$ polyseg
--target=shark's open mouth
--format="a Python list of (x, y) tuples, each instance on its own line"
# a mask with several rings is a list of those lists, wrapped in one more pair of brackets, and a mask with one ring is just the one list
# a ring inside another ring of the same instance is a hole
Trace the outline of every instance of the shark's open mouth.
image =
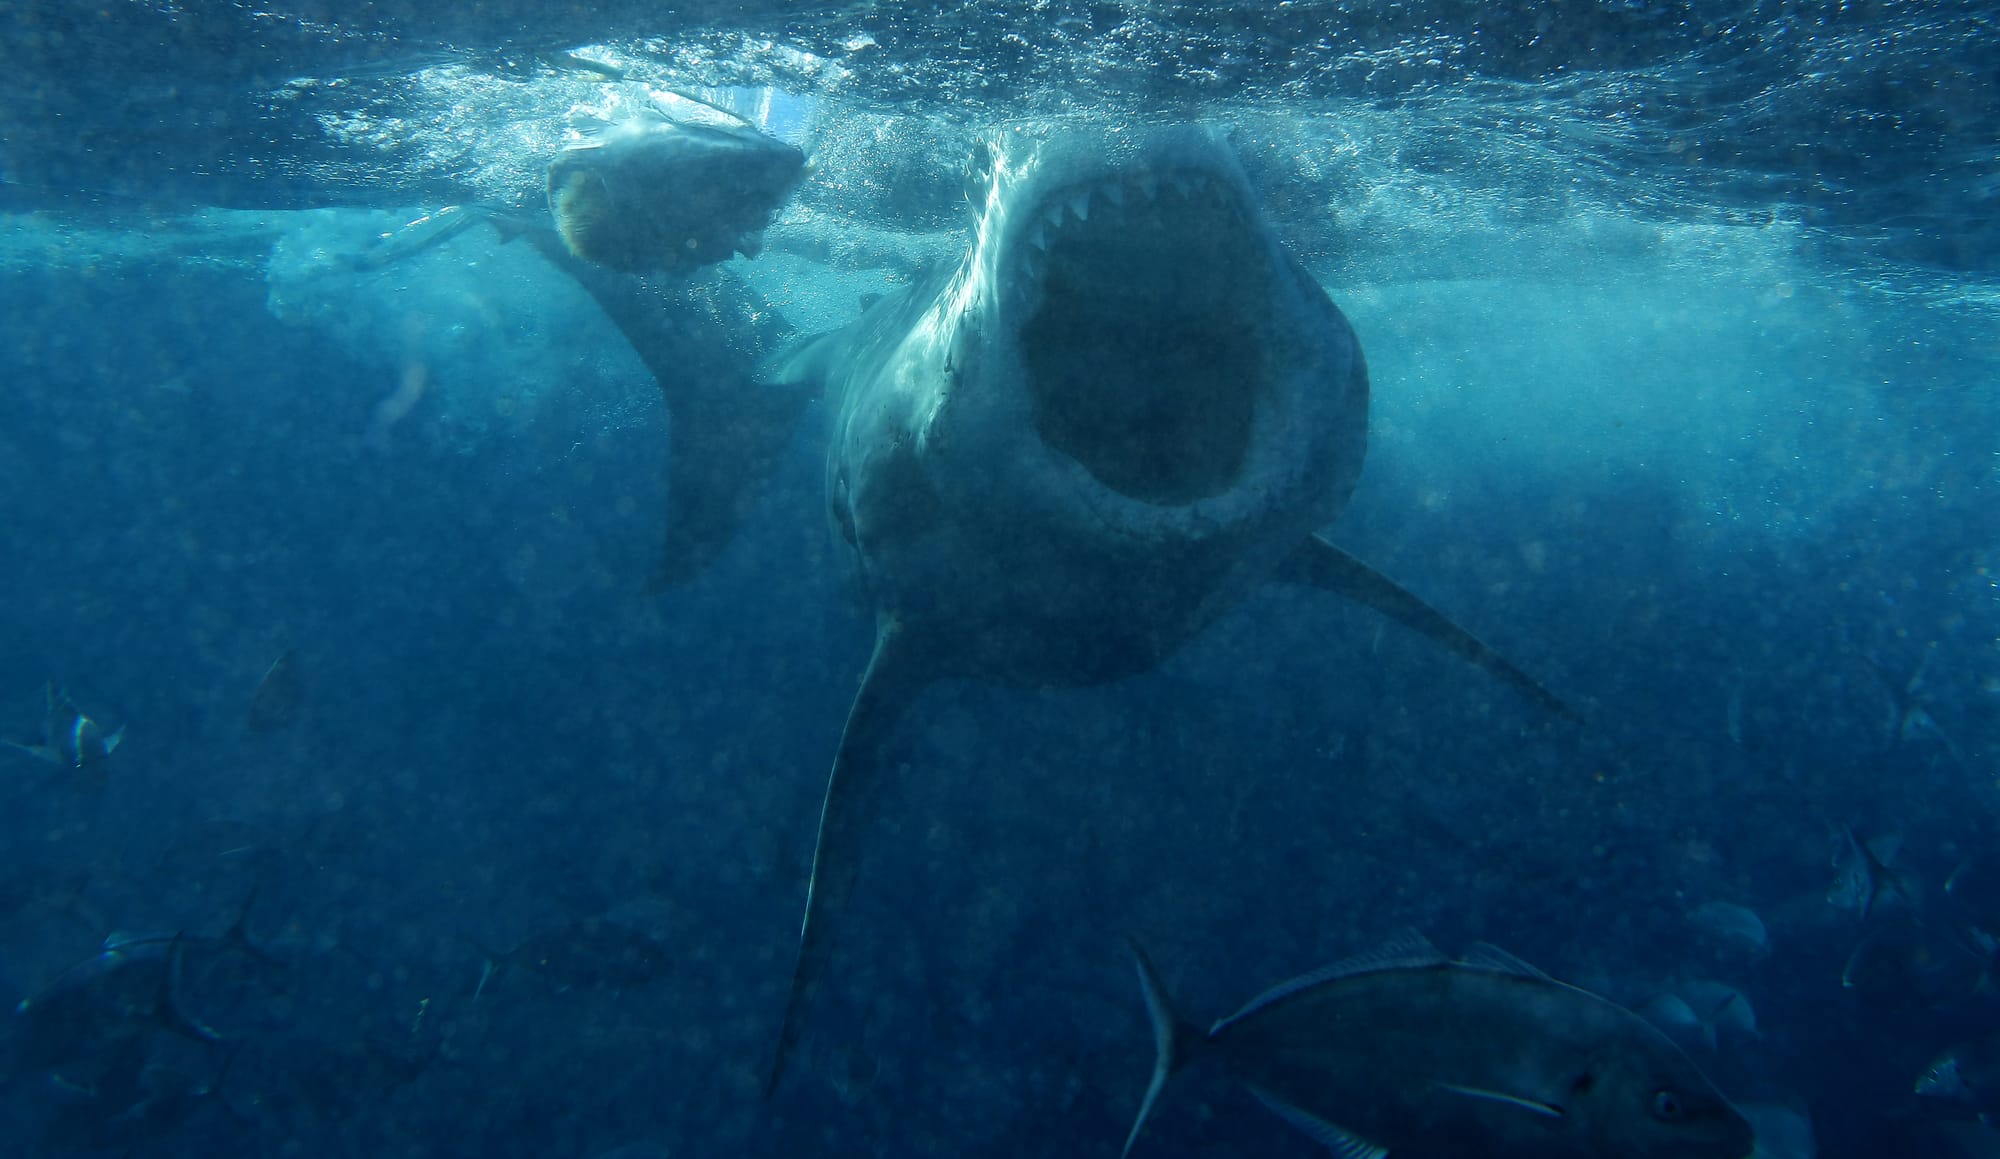
[(1036, 425), (1045, 444), (1078, 462), (1101, 484), (1133, 499), (1167, 506), (1219, 495), (1234, 486), (1249, 450), (1265, 354), (1262, 332), (1271, 277), (1270, 252), (1247, 198), (1236, 186), (1196, 169), (1127, 171), (1043, 197), (1017, 238), (1015, 271), (1031, 304), (1017, 332)]

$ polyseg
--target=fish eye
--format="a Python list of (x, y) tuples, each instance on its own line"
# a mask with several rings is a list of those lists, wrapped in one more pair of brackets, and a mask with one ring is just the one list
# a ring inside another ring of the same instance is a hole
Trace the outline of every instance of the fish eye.
[(1684, 1103), (1676, 1093), (1670, 1090), (1663, 1089), (1655, 1092), (1651, 1099), (1650, 1110), (1655, 1118), (1665, 1121), (1677, 1121), (1685, 1117), (1686, 1111)]

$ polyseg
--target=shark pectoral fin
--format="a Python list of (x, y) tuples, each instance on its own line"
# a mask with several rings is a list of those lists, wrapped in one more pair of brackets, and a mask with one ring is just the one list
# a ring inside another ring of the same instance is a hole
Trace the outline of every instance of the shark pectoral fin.
[(1282, 581), (1317, 588), (1365, 605), (1448, 648), (1502, 680), (1553, 713), (1572, 721), (1581, 721), (1579, 715), (1558, 697), (1486, 644), (1386, 576), (1315, 534), (1281, 564), (1274, 578)]
[(891, 615), (881, 617), (875, 651), (853, 702), (829, 776), (818, 829), (796, 961), (776, 1050), (765, 1088), (766, 1097), (775, 1091), (801, 1035), (806, 1011), (828, 970), (834, 947), (834, 927), (846, 907), (858, 875), (863, 837), (889, 768), (882, 757), (881, 741), (916, 691), (929, 681), (929, 671), (915, 661), (905, 632)]

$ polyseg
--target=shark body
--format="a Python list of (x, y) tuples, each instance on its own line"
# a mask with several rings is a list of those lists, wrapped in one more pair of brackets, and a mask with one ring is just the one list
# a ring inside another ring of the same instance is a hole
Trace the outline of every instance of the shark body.
[(1269, 229), (1233, 150), (1205, 128), (1164, 127), (1098, 131), (1015, 129), (980, 147), (968, 175), (975, 236), (962, 261), (875, 303), (855, 324), (780, 352), (762, 375), (769, 386), (818, 392), (834, 414), (825, 477), (831, 524), (877, 624), (874, 652), (854, 701), (826, 787), (794, 974), (768, 1089), (776, 1088), (834, 952), (831, 926), (853, 890), (868, 820), (890, 774), (879, 742), (920, 688), (939, 677), (966, 676), (1019, 686), (1091, 685), (1150, 670), (1262, 582), (1298, 582), (1363, 602), (1451, 648), (1561, 715), (1569, 710), (1531, 678), (1419, 599), (1315, 534), (1344, 509), (1362, 472), (1370, 386), (1359, 341), (1344, 315)]

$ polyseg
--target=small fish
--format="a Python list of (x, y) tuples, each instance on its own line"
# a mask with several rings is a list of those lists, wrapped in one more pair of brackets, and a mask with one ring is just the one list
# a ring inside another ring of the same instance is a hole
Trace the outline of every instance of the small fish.
[(214, 1042), (221, 1036), (187, 1011), (182, 1000), (185, 946), (180, 938), (120, 937), (109, 938), (103, 951), (70, 967), (15, 1007), (10, 1036), (17, 1045), (16, 1061), (25, 1073), (46, 1074), (59, 1089), (79, 1092), (94, 1098), (106, 1075), (117, 1071), (120, 1059), (134, 1055), (149, 1035), (162, 1029), (196, 1042)]
[(70, 1092), (74, 1097), (46, 1122), (43, 1134), (43, 1146), (64, 1152), (121, 1148), (127, 1151), (173, 1132), (215, 1097), (242, 1047), (240, 1043), (230, 1048), (210, 1075), (197, 1074), (191, 1066), (149, 1060), (136, 1049), (131, 1058), (101, 1075), (89, 1088)]
[(1678, 1041), (1699, 1043), (1710, 1053), (1719, 1053), (1721, 1042), (1726, 1038), (1755, 1038), (1758, 1032), (1754, 1011), (1746, 997), (1738, 990), (1724, 983), (1693, 980), (1655, 998), (1639, 1011), (1643, 1017)]
[(1777, 1104), (1746, 1104), (1738, 1107), (1752, 1123), (1757, 1137), (1756, 1159), (1815, 1159), (1818, 1153), (1810, 1116), (1804, 1105), (1792, 1106)]
[(1744, 906), (1728, 902), (1710, 901), (1695, 908), (1689, 915), (1690, 922), (1716, 947), (1729, 950), (1756, 960), (1768, 957), (1770, 950), (1768, 930), (1760, 916), (1754, 911)]
[(504, 955), (486, 951), (482, 974), (473, 996), (477, 999), (492, 979), (504, 966), (516, 966), (544, 978), (561, 991), (575, 989), (615, 991), (656, 982), (671, 969), (671, 958), (666, 947), (649, 935), (629, 925), (602, 916), (579, 919), (532, 936)]
[(1, 743), (52, 764), (82, 770), (99, 765), (118, 748), (125, 736), (124, 725), (108, 733), (97, 721), (80, 710), (66, 693), (59, 692), (51, 682), (45, 684), (45, 706), (42, 739), (38, 744), (8, 740)]
[(1842, 829), (1843, 846), (1835, 858), (1836, 878), (1827, 895), (1829, 903), (1837, 909), (1856, 911), (1861, 920), (1866, 921), (1873, 915), (1890, 907), (1905, 907), (1913, 911), (1921, 907), (1922, 884), (1913, 873), (1894, 864), (1901, 847), (1901, 836), (1891, 834), (1863, 840), (1851, 825)]
[(1281, 1117), (1345, 1159), (1477, 1154), (1485, 1157), (1744, 1159), (1754, 1151), (1753, 1129), (1676, 1045), (1638, 1016), (1597, 996), (1561, 983), (1494, 947), (1480, 945), (1456, 962), (1411, 933), (1381, 950), (1283, 983), (1204, 1033), (1178, 1018), (1157, 975), (1136, 942), (1132, 946), (1153, 1027), (1157, 1054), (1153, 1076), (1124, 1150), (1129, 1155), (1166, 1081), (1194, 1057), (1210, 1056)]
[(1876, 674), (1885, 692), (1887, 701), (1884, 725), (1885, 749), (1892, 750), (1907, 742), (1926, 737), (1934, 739), (1957, 764), (1964, 765), (1964, 752), (1951, 736), (1944, 731), (1929, 711), (1924, 694), (1924, 683), (1928, 667), (1937, 650), (1934, 641), (1926, 649), (1908, 678), (1899, 680), (1882, 661), (1872, 655), (1862, 653), (1861, 658)]
[(1707, 1042), (1702, 1018), (1681, 995), (1668, 990), (1657, 995), (1636, 1011), (1639, 1015), (1671, 1037), (1682, 1042)]
[(1966, 858), (1951, 874), (1944, 886), (1946, 904), (1954, 920), (1963, 926), (1970, 938), (1988, 955), (2000, 952), (2000, 856), (1982, 853)]
[(245, 927), (254, 892), (228, 931), (219, 937), (203, 937), (178, 933), (157, 934), (111, 933), (95, 954), (65, 969), (47, 984), (17, 1004), (14, 1014), (15, 1028), (26, 1059), (34, 1068), (58, 1074), (98, 1065), (150, 1031), (163, 1028), (191, 1041), (214, 1044), (224, 1036), (190, 1010), (184, 998), (189, 952), (243, 954), (267, 963), (274, 959), (249, 941)]
[(2000, 1035), (1990, 1034), (1985, 1037), (1953, 1046), (1934, 1060), (1916, 1080), (1913, 1091), (1924, 1098), (1951, 1102), (1968, 1108), (1986, 1122), (2000, 1121)]
[(294, 721), (304, 700), (304, 689), (293, 649), (287, 649), (278, 656), (266, 670), (253, 692), (244, 719), (245, 728), (252, 733), (267, 733), (280, 730)]
[(1973, 995), (1987, 979), (1988, 959), (1950, 930), (1922, 922), (1911, 916), (1878, 925), (1859, 940), (1842, 968), (1842, 987), (1873, 1007), (1905, 1010), (1948, 1007)]
[(547, 52), (542, 59), (554, 70), (594, 75), (606, 80), (624, 80), (627, 74), (624, 69), (612, 63), (582, 56), (576, 52)]

